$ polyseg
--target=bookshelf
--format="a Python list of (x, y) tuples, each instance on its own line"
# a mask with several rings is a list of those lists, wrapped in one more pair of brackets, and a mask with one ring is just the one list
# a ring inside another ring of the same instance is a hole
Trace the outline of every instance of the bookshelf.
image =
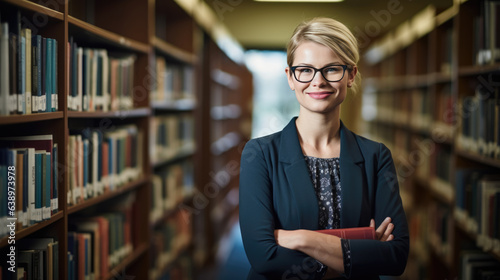
[[(8, 66), (0, 69), (2, 85), (0, 96), (0, 143), (1, 224), (7, 225), (7, 177), (3, 177), (11, 163), (23, 169), (14, 178), (21, 184), (16, 189), (19, 201), (19, 219), (14, 232), (0, 231), (0, 254), (9, 254), (11, 237), (15, 237), (17, 247), (25, 240), (51, 238), (43, 249), (31, 250), (23, 249), (23, 269), (33, 271), (38, 260), (45, 257), (47, 279), (71, 279), (75, 277), (92, 276), (98, 279), (112, 279), (131, 276), (142, 279), (194, 279), (197, 269), (209, 260), (237, 208), (229, 198), (237, 194), (237, 172), (217, 196), (210, 197), (210, 204), (201, 208), (198, 202), (201, 196), (210, 195), (205, 187), (214, 184), (213, 172), (239, 170), (232, 163), (238, 162), (242, 146), (250, 137), (252, 82), (250, 73), (243, 64), (228, 53), (228, 48), (238, 49), (215, 16), (205, 17), (212, 12), (207, 4), (190, 1), (166, 1), (134, 0), (98, 2), (94, 0), (41, 2), (24, 0), (0, 0), (0, 22), (2, 27), (0, 53), (1, 64)], [(45, 135), (38, 143), (14, 150), (13, 144), (21, 140), (5, 140), (6, 137), (29, 137), (35, 135)], [(44, 212), (42, 219), (31, 221), (30, 196), (36, 190), (41, 190), (32, 199), (45, 198), (50, 203), (35, 207), (33, 213)], [(30, 167), (44, 171), (45, 185), (38, 185), (38, 173), (34, 172), (33, 180), (28, 180)], [(228, 139), (232, 140), (231, 145), (220, 152), (214, 152), (213, 146)], [(41, 43), (30, 50), (26, 47), (27, 37), (40, 38)], [(1, 264), (1, 279), (14, 279), (6, 264)], [(213, 212), (228, 211), (229, 216), (213, 219)], [(16, 55), (20, 49), (24, 51), (24, 59), (33, 58), (32, 62), (21, 61)], [(229, 85), (222, 81), (228, 77), (238, 82)], [(52, 145), (43, 151), (36, 145)], [(219, 110), (222, 114), (214, 116), (213, 110)], [(31, 98), (25, 93), (31, 88)], [(38, 158), (47, 160), (39, 164)]]
[(500, 10), (498, 2), (470, 0), (454, 2), (450, 7), (440, 8), (429, 6), (394, 30), (374, 42), (364, 53), (365, 94), (376, 96), (376, 114), (365, 120), (366, 135), (386, 143), (393, 153), (402, 195), (410, 227), (411, 245), (410, 259), (402, 279), (482, 279), (477, 275), (465, 275), (465, 271), (481, 265), (490, 269), (500, 264), (498, 225), (498, 200), (500, 161), (497, 151), (499, 144), (499, 90), (500, 60), (494, 55), (499, 47), (500, 32), (498, 25)]

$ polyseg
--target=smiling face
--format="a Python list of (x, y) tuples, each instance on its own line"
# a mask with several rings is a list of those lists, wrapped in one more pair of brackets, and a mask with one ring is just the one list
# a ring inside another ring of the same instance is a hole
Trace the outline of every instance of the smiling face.
[[(340, 105), (344, 100), (347, 92), (347, 88), (351, 86), (357, 71), (355, 66), (347, 70), (342, 80), (335, 82), (329, 82), (322, 76), (320, 72), (316, 73), (312, 81), (305, 83), (297, 81), (291, 72), (290, 68), (286, 68), (286, 71), (290, 88), (295, 91), (296, 96), (302, 110), (318, 113), (326, 114), (334, 111), (338, 111)], [(326, 66), (337, 65), (343, 65), (345, 64), (334, 51), (323, 45), (309, 41), (304, 41), (296, 49), (292, 66), (310, 66), (319, 69)]]

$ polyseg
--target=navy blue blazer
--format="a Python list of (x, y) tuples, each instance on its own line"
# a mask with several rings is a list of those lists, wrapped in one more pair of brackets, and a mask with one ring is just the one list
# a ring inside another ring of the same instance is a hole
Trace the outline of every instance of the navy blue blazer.
[[(318, 230), (318, 204), (316, 195), (299, 141), (294, 117), (283, 130), (268, 136), (250, 140), (245, 146), (241, 160), (239, 200), (240, 224), (244, 247), (251, 266), (247, 279), (320, 279), (317, 262), (305, 254), (276, 245), (274, 229), (294, 230), (299, 229)], [(341, 122), (340, 133), (341, 140), (340, 163), (340, 176), (342, 189), (341, 228), (368, 226), (373, 217), (378, 227), (386, 217), (392, 217), (394, 240), (387, 242), (375, 240), (350, 240), (351, 260), (351, 279), (378, 279), (378, 275), (401, 275), (405, 268), (409, 251), (409, 237), (407, 221), (399, 193), (399, 189), (394, 164), (389, 149), (384, 145), (359, 136), (350, 131)]]

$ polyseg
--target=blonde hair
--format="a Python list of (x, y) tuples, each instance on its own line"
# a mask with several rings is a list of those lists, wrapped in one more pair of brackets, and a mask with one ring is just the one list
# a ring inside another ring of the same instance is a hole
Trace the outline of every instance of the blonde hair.
[[(357, 40), (350, 30), (345, 25), (338, 21), (331, 18), (315, 18), (311, 20), (303, 22), (297, 26), (292, 36), (287, 45), (287, 62), (290, 68), (291, 67), (295, 56), (295, 52), (299, 45), (304, 41), (311, 41), (325, 46), (329, 48), (339, 56), (341, 60), (349, 66), (347, 71), (351, 72), (354, 66), (356, 66), (359, 60), (359, 50)], [(356, 92), (359, 86), (360, 80), (360, 74), (358, 70), (351, 91)]]

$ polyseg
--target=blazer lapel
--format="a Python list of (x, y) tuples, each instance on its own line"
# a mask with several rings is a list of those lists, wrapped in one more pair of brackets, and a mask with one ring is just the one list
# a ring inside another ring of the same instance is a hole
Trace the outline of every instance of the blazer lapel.
[(364, 179), (363, 165), (364, 159), (352, 132), (347, 129), (341, 121), (340, 137), (341, 136), (340, 169), (341, 191), (342, 198), (341, 221), (341, 228), (355, 227), (359, 226), (360, 214), (364, 195), (363, 193)]
[(279, 156), (281, 162), (286, 163), (284, 166), (284, 170), (288, 181), (290, 185), (290, 189), (297, 208), (297, 212), (299, 216), (298, 227), (304, 229), (309, 229), (313, 230), (318, 229), (318, 207), (311, 207), (311, 205), (316, 206), (318, 204), (316, 195), (314, 189), (299, 141), (295, 123), (296, 118), (293, 118), (287, 126), (282, 130)]

